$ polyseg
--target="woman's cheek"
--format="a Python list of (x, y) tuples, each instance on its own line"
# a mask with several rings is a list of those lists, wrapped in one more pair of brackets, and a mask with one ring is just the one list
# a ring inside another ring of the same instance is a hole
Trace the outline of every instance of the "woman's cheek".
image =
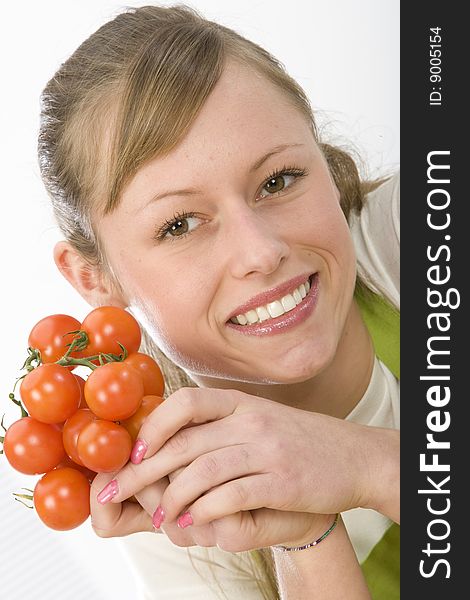
[(159, 348), (168, 358), (178, 364), (190, 362), (189, 351), (198, 347), (197, 340), (197, 306), (192, 300), (190, 295), (185, 295), (184, 290), (174, 289), (174, 296), (165, 294), (159, 297), (155, 290), (146, 291), (142, 290), (137, 294), (135, 294), (130, 307), (132, 313)]

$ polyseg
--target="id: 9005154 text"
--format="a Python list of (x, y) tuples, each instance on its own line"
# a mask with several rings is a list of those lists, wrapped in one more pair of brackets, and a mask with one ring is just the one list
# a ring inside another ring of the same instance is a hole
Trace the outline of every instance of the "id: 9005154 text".
[(441, 106), (442, 102), (442, 34), (441, 36), (442, 28), (440, 27), (431, 27), (429, 30), (429, 81), (431, 85), (429, 96), (429, 106)]

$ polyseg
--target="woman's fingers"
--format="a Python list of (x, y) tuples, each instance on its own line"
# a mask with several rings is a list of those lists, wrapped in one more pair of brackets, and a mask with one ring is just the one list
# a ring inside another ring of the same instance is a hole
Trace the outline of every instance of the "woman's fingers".
[[(178, 476), (174, 478), (166, 489), (161, 499), (161, 504), (166, 520), (175, 520), (185, 508), (193, 503), (204, 494), (208, 495), (210, 490), (232, 480), (251, 474), (259, 472), (262, 467), (261, 455), (253, 445), (243, 444), (223, 448), (201, 455), (185, 468), (181, 469)], [(243, 508), (238, 506), (232, 512), (237, 512)], [(217, 513), (216, 519), (221, 515)]]
[(153, 516), (162, 496), (164, 489), (169, 484), (166, 478), (154, 483), (139, 491), (136, 495), (137, 503), (128, 501), (117, 504), (110, 503), (104, 506), (96, 501), (96, 487), (103, 485), (113, 475), (101, 474), (96, 477), (92, 487), (91, 502), (92, 526), (96, 534), (101, 537), (119, 537), (138, 532), (145, 531), (167, 534), (174, 544), (184, 547), (196, 545), (191, 532), (187, 532), (178, 527), (176, 523), (169, 523), (160, 529), (154, 529)]
[(180, 467), (180, 468), (170, 473), (169, 472), (168, 479), (170, 483), (178, 477), (185, 469), (185, 467)]
[(164, 478), (150, 484), (135, 494), (134, 495), (138, 502), (151, 518), (152, 517), (156, 508), (160, 503), (165, 490), (169, 483), (168, 478)]
[[(98, 474), (93, 482), (91, 497), (92, 527), (99, 537), (117, 537), (143, 531), (155, 531), (152, 517), (160, 503), (165, 490), (169, 484), (168, 478), (164, 478), (148, 486), (136, 493), (138, 503), (127, 501), (118, 504), (110, 503), (103, 505), (96, 500), (96, 490), (114, 477), (110, 474)], [(158, 531), (167, 535), (174, 544), (183, 547), (188, 547), (196, 545), (210, 547), (219, 545), (220, 530), (223, 544), (227, 535), (238, 529), (242, 513), (227, 516), (214, 523), (207, 523), (200, 526), (195, 525), (186, 529), (182, 528), (173, 520), (167, 519)], [(184, 469), (180, 469), (170, 474), (170, 478), (174, 483), (184, 473)], [(253, 536), (257, 532), (253, 530), (250, 534), (249, 542), (253, 545)], [(247, 543), (247, 539), (242, 543), (237, 535), (236, 542), (239, 546)], [(249, 517), (244, 517), (244, 524)]]
[(237, 405), (236, 399), (231, 390), (188, 388), (181, 388), (170, 396), (147, 417), (139, 433), (131, 459), (137, 465), (142, 459), (151, 457), (168, 440), (178, 431), (189, 424), (199, 424), (220, 419), (233, 413)]
[(240, 433), (237, 427), (231, 422), (238, 417), (230, 417), (214, 422), (186, 428), (179, 431), (165, 443), (163, 447), (153, 456), (142, 461), (139, 465), (135, 465), (130, 462), (119, 472), (110, 484), (101, 490), (98, 496), (99, 502), (120, 502), (131, 496), (151, 483), (165, 477), (177, 469), (186, 466), (199, 456), (231, 444), (241, 443)]
[[(178, 523), (181, 528), (191, 525), (201, 526), (235, 513), (257, 509), (263, 507), (269, 507), (271, 500), (270, 493), (273, 487), (273, 474), (256, 474), (229, 481), (211, 490), (199, 498), (185, 510), (183, 514), (178, 518)], [(161, 502), (165, 502), (164, 497)]]
[(123, 536), (142, 531), (154, 531), (151, 516), (144, 510), (140, 504), (128, 501), (117, 504), (108, 504), (104, 506), (97, 501), (96, 496), (96, 492), (112, 477), (108, 474), (98, 474), (94, 479), (91, 490), (90, 503), (92, 528), (99, 537), (110, 537)]

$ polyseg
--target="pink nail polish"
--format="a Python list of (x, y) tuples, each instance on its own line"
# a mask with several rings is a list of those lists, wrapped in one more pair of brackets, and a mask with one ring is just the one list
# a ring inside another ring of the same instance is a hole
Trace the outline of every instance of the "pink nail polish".
[(155, 529), (159, 529), (164, 519), (164, 512), (161, 506), (159, 505), (155, 511), (152, 518), (152, 522)]
[(185, 528), (193, 524), (193, 520), (190, 513), (188, 512), (184, 512), (179, 518), (177, 522), (178, 526), (181, 528)]
[(118, 484), (117, 480), (113, 479), (115, 480), (110, 481), (97, 496), (97, 500), (102, 504), (104, 504), (108, 502), (116, 496), (119, 490)]
[(133, 464), (140, 464), (142, 461), (148, 446), (145, 441), (141, 439), (137, 439), (134, 445), (132, 450), (130, 459)]

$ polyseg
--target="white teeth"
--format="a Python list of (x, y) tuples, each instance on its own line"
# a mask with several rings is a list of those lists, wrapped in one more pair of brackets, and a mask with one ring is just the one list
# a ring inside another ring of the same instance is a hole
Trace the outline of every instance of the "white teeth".
[(251, 310), (246, 313), (245, 312), (245, 317), (246, 317), (249, 324), (252, 324), (258, 322), (258, 315), (256, 311), (257, 310)]
[(265, 321), (271, 318), (279, 317), (283, 314), (292, 310), (306, 297), (310, 289), (310, 283), (308, 280), (296, 288), (291, 294), (287, 294), (279, 300), (274, 301), (262, 306), (231, 318), (230, 321), (235, 324), (243, 325), (252, 324)]
[(259, 318), (259, 321), (262, 322), (270, 318), (270, 316), (268, 312), (264, 306), (260, 307), (259, 306), (256, 310), (257, 313)]
[(295, 308), (296, 307), (296, 303), (292, 295), (288, 294), (281, 299), (281, 302), (285, 311), (287, 312)]
[(273, 302), (272, 302), (267, 305), (268, 311), (271, 317), (274, 318), (283, 314), (284, 314), (284, 310), (282, 305), (280, 301), (275, 301)]

